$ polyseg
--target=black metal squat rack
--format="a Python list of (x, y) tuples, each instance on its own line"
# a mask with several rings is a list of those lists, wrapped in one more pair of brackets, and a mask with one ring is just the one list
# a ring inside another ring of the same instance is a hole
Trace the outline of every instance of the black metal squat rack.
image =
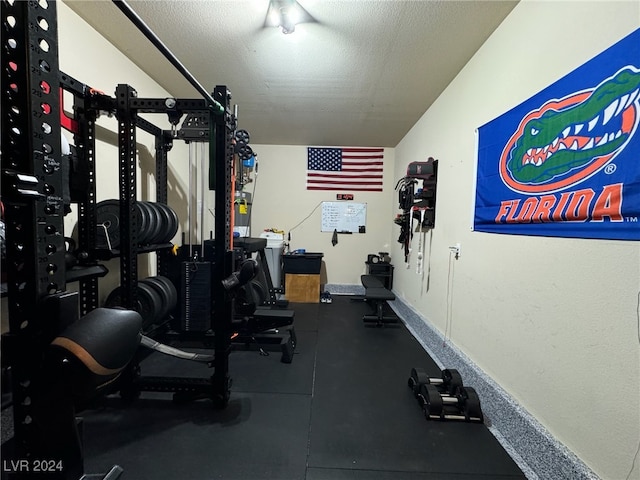
[[(120, 216), (121, 221), (120, 278), (123, 306), (133, 308), (137, 299), (137, 255), (143, 252), (137, 244), (136, 195), (136, 129), (140, 128), (156, 136), (156, 201), (167, 203), (167, 157), (177, 133), (160, 129), (137, 115), (141, 113), (161, 113), (178, 120), (183, 113), (193, 113), (207, 120), (210, 164), (210, 188), (215, 190), (215, 231), (212, 288), (211, 329), (214, 333), (214, 372), (210, 379), (136, 379), (136, 361), (129, 370), (128, 377), (141, 390), (176, 391), (206, 394), (221, 408), (227, 405), (231, 380), (228, 373), (233, 300), (220, 285), (233, 271), (234, 255), (231, 245), (231, 168), (233, 161), (232, 137), (237, 121), (230, 110), (230, 94), (226, 86), (217, 86), (211, 96), (180, 65), (172, 62), (205, 98), (196, 100), (138, 98), (133, 86), (117, 85), (115, 99), (97, 92), (58, 69), (56, 3), (52, 0), (2, 0), (2, 198), (5, 208), (7, 257), (6, 270), (10, 331), (2, 336), (2, 366), (11, 368), (14, 421), (14, 456), (27, 459), (43, 441), (43, 419), (38, 383), (47, 347), (60, 331), (98, 307), (98, 278), (107, 273), (97, 262), (102, 259), (96, 248), (95, 122), (100, 112), (114, 113), (118, 121)], [(85, 269), (67, 271), (65, 264), (63, 186), (61, 162), (61, 123), (73, 133), (78, 157), (82, 159), (85, 189), (78, 199), (78, 244), (86, 252)], [(74, 100), (74, 119), (61, 116), (62, 89), (72, 93)], [(158, 274), (165, 274), (167, 251), (158, 251)], [(82, 473), (81, 452), (78, 471), (66, 470), (59, 478), (75, 478)], [(139, 19), (120, 2), (114, 2), (142, 30)], [(67, 281), (79, 281), (79, 292), (67, 292)], [(161, 43), (148, 32), (142, 32), (160, 49)], [(188, 131), (180, 139), (189, 140)]]

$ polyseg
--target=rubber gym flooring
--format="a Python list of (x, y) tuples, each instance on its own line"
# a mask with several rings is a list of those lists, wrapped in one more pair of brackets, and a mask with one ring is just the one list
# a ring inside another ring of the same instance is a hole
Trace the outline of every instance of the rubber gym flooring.
[[(279, 351), (264, 357), (255, 351), (234, 351), (230, 358), (230, 372), (233, 382), (230, 402), (225, 410), (215, 410), (207, 399), (177, 406), (171, 402), (169, 394), (143, 393), (140, 399), (125, 408), (117, 398), (107, 398), (100, 408), (84, 412), (85, 466), (87, 473), (107, 472), (114, 463), (124, 467), (123, 479), (148, 480), (166, 479), (187, 480), (227, 479), (384, 480), (524, 479), (524, 475), (484, 425), (461, 422), (427, 422), (406, 383), (411, 367), (422, 366), (433, 376), (439, 376), (440, 370), (404, 326), (378, 328), (364, 325), (360, 317), (371, 310), (367, 304), (335, 295), (331, 304), (290, 304), (296, 315), (294, 324), (297, 336), (297, 351), (291, 364), (281, 363)], [(207, 377), (211, 372), (206, 366), (153, 353), (142, 365), (143, 375)]]

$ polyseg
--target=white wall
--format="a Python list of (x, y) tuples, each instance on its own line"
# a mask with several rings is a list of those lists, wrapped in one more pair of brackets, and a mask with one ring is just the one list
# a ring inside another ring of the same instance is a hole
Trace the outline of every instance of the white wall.
[[(419, 157), (432, 156), (440, 160), (436, 227), (433, 231), (429, 292), (426, 278), (417, 277), (414, 264), (410, 270), (396, 268), (395, 289), (542, 423), (559, 440), (604, 479), (624, 479), (631, 469), (640, 434), (640, 372), (637, 306), (640, 283), (640, 248), (638, 242), (551, 238), (486, 234), (470, 231), (474, 179), (475, 129), (515, 106), (595, 56), (640, 26), (640, 2), (523, 1), (519, 4), (396, 148), (395, 178), (403, 176), (407, 164)], [(451, 259), (448, 247), (460, 241), (463, 250), (459, 260)], [(640, 478), (638, 461), (631, 478)], [(400, 244), (393, 249), (395, 258), (400, 258)]]
[[(251, 145), (257, 154), (259, 163), (252, 217), (252, 236), (258, 236), (263, 229), (274, 228), (291, 232), (290, 250), (304, 248), (308, 252), (322, 252), (326, 271), (321, 278), (322, 283), (343, 284), (360, 284), (360, 275), (365, 272), (366, 254), (390, 250), (392, 240), (390, 226), (395, 214), (393, 199), (395, 195), (393, 173), (394, 149), (384, 149), (384, 183), (383, 192), (363, 192), (307, 191), (305, 182), (307, 162), (307, 147), (298, 146)], [(367, 203), (366, 234), (338, 235), (338, 245), (331, 244), (332, 233), (321, 232), (321, 201), (336, 201), (336, 193), (353, 193), (355, 202)], [(249, 183), (244, 190), (252, 192), (255, 186)]]

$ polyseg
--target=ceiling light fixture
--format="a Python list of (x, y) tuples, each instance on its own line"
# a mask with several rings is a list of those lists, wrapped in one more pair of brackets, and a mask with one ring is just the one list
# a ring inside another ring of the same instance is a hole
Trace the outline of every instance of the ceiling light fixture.
[(284, 34), (289, 34), (294, 32), (297, 24), (316, 21), (296, 0), (271, 0), (269, 6), (264, 26), (279, 27)]

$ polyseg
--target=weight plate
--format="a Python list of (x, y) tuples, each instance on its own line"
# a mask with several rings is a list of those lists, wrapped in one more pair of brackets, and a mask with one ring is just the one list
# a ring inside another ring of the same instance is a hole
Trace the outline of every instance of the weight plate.
[(436, 387), (430, 384), (423, 384), (420, 390), (423, 401), (423, 406), (425, 417), (428, 420), (441, 417), (443, 409), (443, 402), (438, 390)]
[(148, 202), (141, 201), (143, 202), (138, 202), (138, 205), (140, 205), (140, 210), (147, 218), (146, 224), (146, 228), (144, 232), (140, 232), (142, 239), (140, 242), (143, 246), (152, 243), (154, 233), (156, 228), (155, 215), (151, 207)]
[(157, 313), (156, 322), (160, 321), (166, 318), (169, 313), (170, 308), (169, 301), (169, 297), (171, 293), (165, 283), (159, 280), (155, 277), (149, 277), (141, 281), (141, 283), (144, 283), (152, 287), (161, 298), (161, 303)]
[(120, 202), (117, 200), (105, 200), (96, 204), (96, 248), (103, 249), (117, 249), (120, 245)]
[(156, 276), (155, 278), (159, 281), (163, 282), (167, 287), (169, 292), (169, 296), (168, 296), (170, 311), (174, 310), (177, 305), (178, 301), (178, 295), (176, 287), (170, 279), (164, 276)]
[(146, 245), (148, 242), (148, 235), (150, 223), (151, 218), (147, 208), (143, 201), (137, 201), (136, 205), (140, 215), (140, 227), (138, 233), (138, 245)]
[(244, 144), (246, 145), (250, 143), (250, 136), (248, 131), (246, 130), (241, 129), (236, 131), (235, 134), (236, 141), (240, 144)]
[[(119, 285), (108, 295), (103, 305), (108, 308), (121, 307), (125, 308), (121, 295), (122, 289)], [(137, 300), (137, 305), (132, 309), (139, 312), (142, 308), (139, 297)]]
[(408, 380), (408, 385), (412, 390), (417, 397), (420, 385), (425, 383), (429, 383), (429, 377), (423, 369), (419, 367), (415, 367), (417, 368), (412, 368), (410, 376)]
[(143, 319), (143, 330), (146, 329), (158, 321), (162, 302), (161, 296), (149, 285), (140, 281), (138, 284), (138, 296), (143, 309), (139, 312)]
[(458, 371), (454, 369), (446, 369), (442, 371), (442, 379), (447, 393), (454, 396), (459, 388), (463, 387), (463, 383), (462, 378)]
[[(143, 320), (143, 329), (154, 323), (156, 314), (155, 309), (161, 300), (157, 294), (147, 285), (139, 283), (138, 285), (136, 306), (134, 308), (141, 316)], [(124, 307), (122, 299), (122, 287), (120, 286), (114, 289), (109, 295), (105, 301), (105, 307)]]
[(167, 242), (166, 238), (168, 233), (168, 225), (171, 218), (168, 212), (162, 206), (162, 204), (154, 202), (150, 202), (150, 204), (157, 214), (159, 221), (159, 228), (158, 235), (155, 237), (154, 242), (156, 244), (161, 244)]
[(179, 228), (179, 219), (177, 214), (173, 208), (172, 208), (168, 205), (163, 205), (166, 207), (170, 214), (172, 218), (170, 231), (171, 233), (169, 237), (170, 242), (177, 233)]
[(145, 233), (148, 229), (149, 217), (143, 209), (139, 202), (136, 202), (136, 208), (138, 223), (138, 243), (143, 244), (142, 240)]
[(483, 421), (483, 415), (478, 394), (472, 387), (461, 387), (459, 391), (460, 399), (465, 417), (466, 421), (476, 420)]
[(236, 291), (235, 304), (235, 312), (239, 315), (245, 316), (249, 315), (253, 315), (256, 309), (256, 305), (251, 301), (249, 297), (251, 296), (250, 289), (249, 285), (243, 285)]
[(150, 215), (149, 233), (148, 242), (150, 244), (155, 244), (160, 235), (162, 227), (162, 219), (161, 215), (159, 211), (152, 202), (140, 202), (146, 205)]
[(266, 290), (263, 285), (259, 282), (255, 280), (251, 280), (248, 286), (251, 292), (248, 292), (250, 299), (256, 306), (260, 306), (265, 305), (268, 297)]
[(161, 203), (156, 202), (154, 205), (157, 209), (161, 215), (162, 221), (162, 226), (160, 234), (157, 243), (167, 243), (172, 239), (173, 235), (171, 232), (172, 217), (167, 206)]
[(250, 159), (254, 155), (253, 151), (250, 146), (246, 145), (242, 145), (237, 148), (237, 152), (241, 160), (246, 160)]

